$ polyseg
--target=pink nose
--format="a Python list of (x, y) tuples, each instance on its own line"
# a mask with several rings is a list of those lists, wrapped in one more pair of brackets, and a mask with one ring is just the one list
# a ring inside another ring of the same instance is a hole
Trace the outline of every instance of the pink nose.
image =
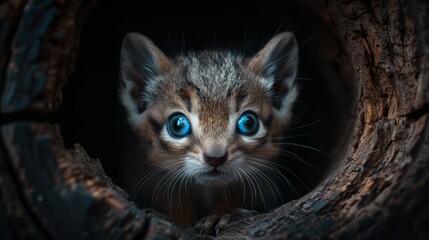
[(227, 161), (227, 157), (228, 155), (227, 153), (223, 153), (223, 155), (217, 154), (210, 155), (205, 153), (203, 155), (205, 161), (210, 165), (215, 167), (219, 166), (223, 164)]

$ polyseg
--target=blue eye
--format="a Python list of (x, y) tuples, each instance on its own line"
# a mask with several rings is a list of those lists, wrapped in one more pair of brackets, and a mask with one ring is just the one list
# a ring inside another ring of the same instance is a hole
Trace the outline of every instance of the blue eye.
[(243, 134), (241, 135), (251, 136), (255, 134), (256, 134), (259, 129), (259, 121), (255, 114), (251, 112), (247, 112), (243, 114), (242, 114), (239, 119), (237, 125), (237, 129), (238, 133)]
[(191, 126), (187, 118), (182, 114), (173, 114), (169, 119), (167, 123), (167, 130), (169, 134), (173, 137), (178, 138), (182, 138), (190, 134), (191, 132)]

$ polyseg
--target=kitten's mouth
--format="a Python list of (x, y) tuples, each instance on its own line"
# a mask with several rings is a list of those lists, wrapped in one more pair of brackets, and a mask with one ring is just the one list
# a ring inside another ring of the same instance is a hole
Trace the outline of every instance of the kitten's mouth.
[(223, 173), (220, 171), (216, 168), (213, 169), (205, 174), (211, 177), (216, 177), (221, 175)]
[(228, 183), (235, 180), (228, 173), (228, 171), (222, 170), (220, 170), (216, 168), (213, 168), (208, 171), (202, 172), (198, 178), (197, 177), (197, 182), (201, 183), (203, 185), (208, 186), (206, 185), (217, 186), (223, 186)]

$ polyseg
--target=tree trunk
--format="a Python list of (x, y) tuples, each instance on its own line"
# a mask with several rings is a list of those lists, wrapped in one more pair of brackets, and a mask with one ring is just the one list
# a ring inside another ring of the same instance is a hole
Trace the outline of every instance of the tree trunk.
[[(218, 238), (375, 238), (379, 237), (402, 238), (429, 238), (429, 232), (429, 88), (429, 4), (426, 0), (368, 1), (309, 1), (304, 3), (317, 12), (331, 31), (343, 41), (341, 52), (332, 58), (344, 74), (355, 71), (358, 91), (354, 129), (347, 148), (339, 164), (318, 187), (300, 199), (290, 202), (269, 213), (258, 215), (230, 225), (219, 234)], [(67, 239), (88, 238), (112, 239), (137, 238), (205, 238), (188, 229), (184, 229), (151, 210), (140, 210), (130, 202), (126, 194), (112, 183), (106, 175), (97, 159), (91, 159), (78, 144), (73, 150), (65, 149), (58, 124), (49, 122), (56, 118), (51, 114), (60, 106), (63, 82), (73, 68), (79, 30), (85, 17), (95, 2), (90, 0), (69, 0), (61, 1), (39, 0), (32, 1), (12, 0), (0, 6), (1, 141), (0, 150), (0, 229), (6, 238), (63, 238)], [(346, 60), (349, 53), (354, 65)]]

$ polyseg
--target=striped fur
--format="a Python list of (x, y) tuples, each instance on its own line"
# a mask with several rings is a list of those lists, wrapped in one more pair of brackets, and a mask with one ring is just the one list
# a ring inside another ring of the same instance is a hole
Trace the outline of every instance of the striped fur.
[[(201, 215), (226, 213), (225, 207), (218, 207), (222, 201), (218, 195), (225, 194), (225, 188), (243, 185), (244, 172), (239, 170), (251, 163), (254, 158), (270, 162), (279, 152), (278, 145), (273, 144), (273, 139), (281, 137), (282, 132), (287, 126), (292, 115), (292, 106), (298, 94), (295, 78), (297, 67), (297, 45), (293, 34), (287, 32), (274, 36), (260, 52), (250, 59), (240, 55), (225, 51), (210, 51), (194, 52), (171, 59), (167, 58), (148, 38), (136, 33), (129, 33), (124, 40), (122, 51), (120, 97), (128, 113), (128, 119), (142, 141), (147, 144), (145, 161), (154, 168), (140, 169), (142, 178), (152, 178), (142, 187), (145, 195), (151, 198), (159, 191), (177, 191), (182, 194), (179, 206), (192, 214), (186, 217), (174, 210), (178, 207), (168, 196), (172, 193), (160, 194), (162, 200), (148, 205), (171, 215), (180, 222), (188, 223)], [(192, 127), (192, 134), (179, 140), (168, 135), (165, 123), (173, 113), (183, 113), (189, 120)], [(260, 130), (250, 138), (237, 133), (237, 122), (241, 114), (250, 110), (257, 114), (260, 120)], [(228, 152), (227, 162), (216, 168), (218, 174), (212, 175), (214, 167), (204, 162), (203, 153)], [(163, 173), (177, 172), (180, 176), (171, 177), (169, 185), (181, 183), (178, 190), (173, 187), (164, 188), (159, 184)], [(201, 193), (184, 193), (185, 186), (194, 190), (210, 188), (210, 197), (203, 197)], [(241, 197), (230, 195), (230, 201), (236, 203), (243, 200), (244, 204), (227, 204), (230, 207), (250, 207)], [(149, 177), (149, 169), (160, 169), (159, 176)]]

